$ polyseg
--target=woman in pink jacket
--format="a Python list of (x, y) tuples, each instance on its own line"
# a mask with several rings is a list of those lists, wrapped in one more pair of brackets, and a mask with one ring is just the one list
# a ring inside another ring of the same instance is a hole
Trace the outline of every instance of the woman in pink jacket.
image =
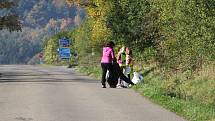
[(115, 46), (114, 42), (110, 41), (111, 42), (106, 43), (104, 47), (103, 48), (103, 52), (101, 61), (102, 73), (102, 79), (101, 84), (102, 82), (102, 88), (106, 88), (106, 80), (107, 82), (106, 77), (107, 69), (111, 74), (113, 67), (112, 62), (116, 60), (115, 57), (114, 51), (113, 48), (114, 44)]

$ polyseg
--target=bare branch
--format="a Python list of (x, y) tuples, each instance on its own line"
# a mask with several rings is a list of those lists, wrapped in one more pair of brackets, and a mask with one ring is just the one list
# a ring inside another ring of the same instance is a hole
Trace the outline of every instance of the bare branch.
[(4, 9), (4, 8), (8, 9), (15, 6), (16, 5), (12, 2), (0, 2), (0, 9)]
[(9, 16), (0, 17), (0, 30), (4, 29), (8, 29), (10, 32), (13, 31), (21, 31), (22, 30), (21, 27), (21, 23), (16, 15), (7, 15)]

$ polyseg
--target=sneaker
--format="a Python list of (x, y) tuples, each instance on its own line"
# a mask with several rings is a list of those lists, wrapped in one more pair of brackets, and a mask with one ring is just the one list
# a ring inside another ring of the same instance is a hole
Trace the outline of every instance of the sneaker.
[(115, 86), (121, 86), (121, 84), (119, 83)]
[(116, 89), (117, 88), (124, 88), (120, 85), (117, 85)]
[(129, 84), (129, 88), (131, 88), (136, 84)]
[(132, 88), (133, 85), (129, 84), (128, 88)]

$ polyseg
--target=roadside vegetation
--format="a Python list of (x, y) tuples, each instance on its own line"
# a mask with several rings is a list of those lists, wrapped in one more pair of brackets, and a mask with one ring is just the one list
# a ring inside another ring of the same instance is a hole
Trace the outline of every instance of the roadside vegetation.
[[(58, 63), (56, 51), (58, 44), (52, 39), (58, 36), (66, 36), (72, 40), (71, 48), (78, 53), (78, 63), (81, 71), (100, 78), (100, 61), (102, 45), (107, 41), (112, 40), (116, 43), (115, 51), (118, 52), (119, 48), (124, 45), (132, 48), (135, 60), (135, 71), (141, 72), (144, 77), (144, 82), (133, 87), (136, 90), (153, 101), (178, 114), (192, 121), (215, 121), (215, 115), (215, 52), (215, 4), (215, 0), (161, 0), (98, 0), (92, 0), (83, 2), (72, 0), (68, 0), (68, 3), (84, 8), (87, 14), (87, 18), (79, 26), (72, 30), (65, 33), (60, 33), (52, 38), (46, 40), (44, 47), (44, 53), (47, 53), (44, 58), (47, 63), (54, 64)], [(50, 55), (54, 55), (52, 59), (50, 59)]]

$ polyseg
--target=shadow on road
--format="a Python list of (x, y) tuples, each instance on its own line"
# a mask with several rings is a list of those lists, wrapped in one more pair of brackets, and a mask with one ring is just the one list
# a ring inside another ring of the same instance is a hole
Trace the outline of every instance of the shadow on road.
[[(4, 73), (6, 74), (0, 74), (0, 83), (9, 83), (16, 82), (20, 83), (27, 82), (57, 82), (70, 83), (74, 82), (89, 83), (98, 83), (100, 82), (89, 78), (85, 78), (77, 75), (73, 75), (69, 76), (68, 74), (35, 74), (23, 73), (17, 74), (19, 73), (10, 74), (12, 73), (8, 74)], [(65, 76), (67, 77), (62, 78), (59, 76)], [(53, 76), (58, 76), (54, 78)]]
[(24, 80), (26, 79), (19, 79), (21, 80), (15, 79), (0, 79), (0, 83), (4, 83), (15, 82), (22, 83), (23, 82), (57, 82), (70, 83), (74, 82), (89, 83), (99, 83), (98, 81), (92, 80), (80, 79), (76, 79), (72, 80), (70, 79), (66, 79), (58, 80), (60, 79), (54, 80), (52, 79), (48, 80), (50, 79), (44, 80), (30, 81), (29, 80), (28, 78), (26, 81)]

